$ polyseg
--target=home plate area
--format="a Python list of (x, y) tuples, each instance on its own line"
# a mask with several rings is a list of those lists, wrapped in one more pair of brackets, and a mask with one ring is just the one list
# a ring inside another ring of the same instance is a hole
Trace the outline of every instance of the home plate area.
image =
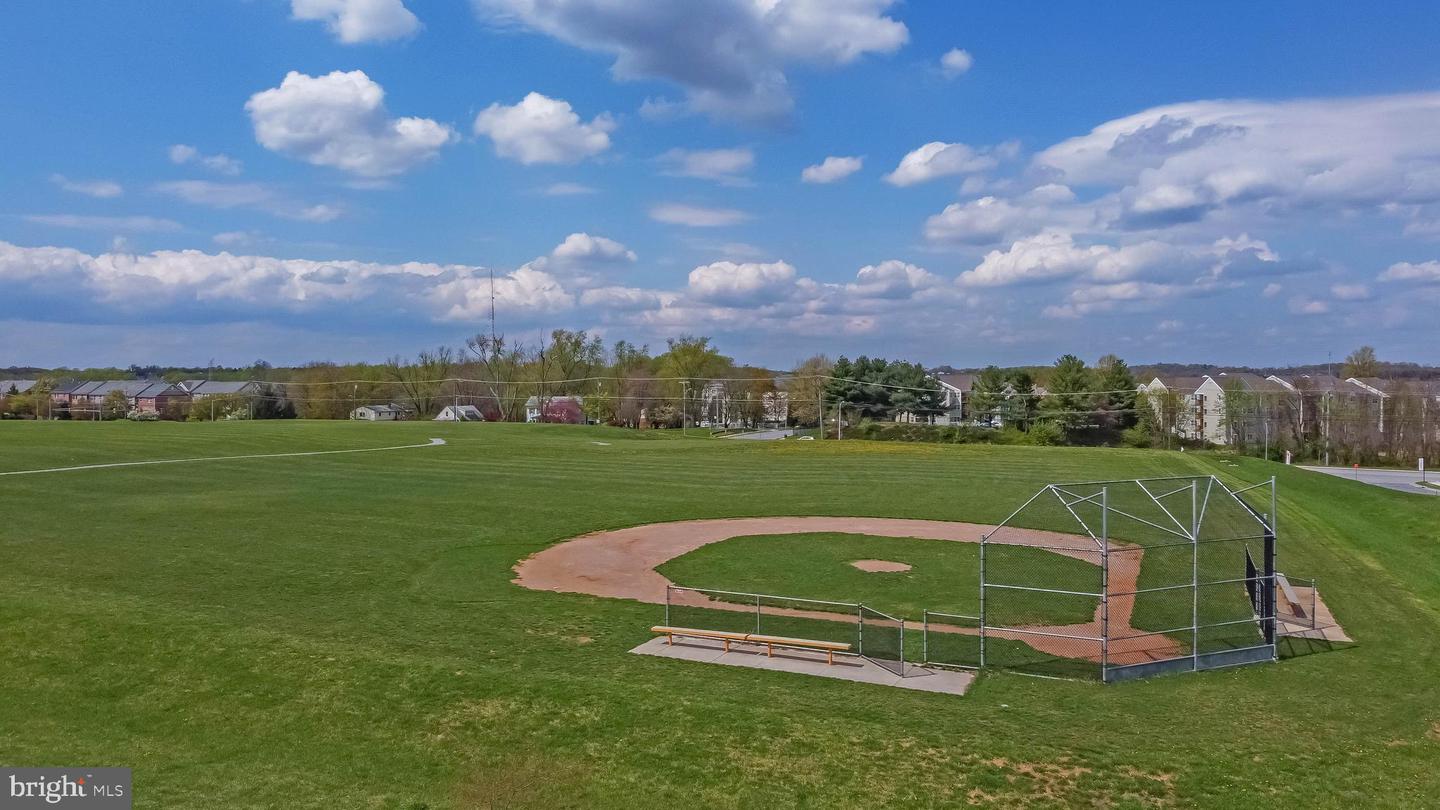
[(661, 635), (636, 647), (629, 652), (658, 657), (794, 673), (922, 691), (963, 695), (974, 679), (974, 672), (934, 669), (907, 663), (903, 677), (865, 658), (847, 654), (836, 656), (833, 665), (827, 663), (826, 652), (778, 647), (772, 649), (766, 644), (731, 641), (727, 644), (719, 639), (675, 636), (672, 643)]

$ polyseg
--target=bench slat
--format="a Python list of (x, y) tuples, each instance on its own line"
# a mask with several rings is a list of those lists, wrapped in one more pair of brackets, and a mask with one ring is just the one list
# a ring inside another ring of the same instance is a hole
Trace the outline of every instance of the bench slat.
[(750, 634), (724, 631), (715, 631), (690, 628), (663, 626), (655, 626), (651, 628), (653, 633), (724, 639), (739, 641), (745, 641)]
[(813, 647), (820, 649), (830, 649), (841, 651), (850, 649), (851, 645), (847, 643), (832, 642), (816, 640), (755, 634), (751, 634), (747, 637), (748, 641), (759, 643), (768, 643), (795, 646)]
[(723, 639), (737, 641), (813, 648), (822, 650), (843, 651), (851, 649), (851, 644), (798, 638), (722, 631), (717, 631), (667, 626), (652, 626), (652, 632), (661, 634)]

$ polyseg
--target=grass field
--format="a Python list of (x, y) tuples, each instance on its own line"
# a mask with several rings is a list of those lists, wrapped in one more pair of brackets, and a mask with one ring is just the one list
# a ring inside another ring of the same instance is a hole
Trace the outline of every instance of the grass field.
[[(978, 614), (979, 544), (833, 533), (739, 537), (702, 547), (665, 563), (657, 569), (675, 584), (837, 601), (859, 602), (896, 617), (918, 622), (925, 610), (973, 616)], [(1043, 566), (1056, 588), (1094, 592), (1099, 590), (1099, 567), (1038, 549), (1010, 546), (996, 556), (1005, 567)], [(1089, 621), (1099, 600), (1057, 600), (1046, 595), (1019, 591), (1010, 618), (1020, 624), (1064, 624)], [(901, 573), (867, 573), (850, 565), (851, 560), (880, 559), (910, 564), (913, 570)], [(997, 581), (1016, 581), (1004, 568), (990, 569)]]
[[(21, 765), (131, 765), (138, 807), (661, 807), (684, 801), (695, 807), (943, 805), (1155, 807), (1420, 807), (1434, 804), (1440, 785), (1440, 502), (1245, 458), (1235, 467), (1201, 455), (1101, 449), (685, 440), (564, 426), (264, 422), (246, 424), (0, 423), (0, 471), (129, 460), (369, 447), (447, 439), (447, 446), (380, 453), (223, 461), (0, 478), (0, 639), (7, 653), (0, 688), (0, 762)], [(600, 529), (687, 518), (797, 514), (886, 516), (993, 522), (1046, 481), (1200, 472), (1245, 482), (1280, 476), (1281, 570), (1311, 577), (1358, 645), (1263, 666), (1115, 685), (986, 674), (964, 698), (628, 655), (659, 617), (656, 605), (526, 590), (510, 583), (515, 562), (557, 540)]]

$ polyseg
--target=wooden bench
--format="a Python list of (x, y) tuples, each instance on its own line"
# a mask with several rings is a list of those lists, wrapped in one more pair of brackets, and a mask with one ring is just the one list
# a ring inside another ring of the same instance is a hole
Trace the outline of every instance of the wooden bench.
[(1294, 615), (1300, 618), (1309, 618), (1300, 603), (1298, 595), (1286, 578), (1284, 574), (1276, 573), (1277, 588), (1282, 599), (1289, 604), (1293, 611)]
[(776, 646), (820, 650), (827, 654), (827, 664), (834, 665), (834, 652), (845, 652), (851, 648), (851, 644), (818, 640), (747, 633), (739, 633), (667, 626), (652, 626), (652, 632), (667, 635), (667, 644), (673, 644), (674, 636), (717, 639), (722, 641), (724, 652), (730, 652), (730, 642), (761, 644), (767, 646), (767, 657), (773, 657), (773, 651)]

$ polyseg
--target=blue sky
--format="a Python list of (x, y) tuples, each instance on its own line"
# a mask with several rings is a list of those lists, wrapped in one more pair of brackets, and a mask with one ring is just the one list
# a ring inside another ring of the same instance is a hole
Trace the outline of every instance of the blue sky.
[(561, 326), (662, 346), (665, 336), (708, 333), (737, 358), (784, 367), (812, 353), (897, 355), (931, 364), (1048, 362), (1061, 353), (1236, 364), (1310, 363), (1370, 342), (1387, 358), (1436, 362), (1434, 318), (1440, 299), (1440, 19), (1431, 3), (1389, 3), (1383, 16), (1344, 3), (1095, 4), (762, 0), (666, 4), (633, 0), (216, 0), (204, 3), (9, 3), (0, 34), (0, 364), (227, 363), (378, 359), (486, 331), (493, 271), (501, 329), (522, 340)]

